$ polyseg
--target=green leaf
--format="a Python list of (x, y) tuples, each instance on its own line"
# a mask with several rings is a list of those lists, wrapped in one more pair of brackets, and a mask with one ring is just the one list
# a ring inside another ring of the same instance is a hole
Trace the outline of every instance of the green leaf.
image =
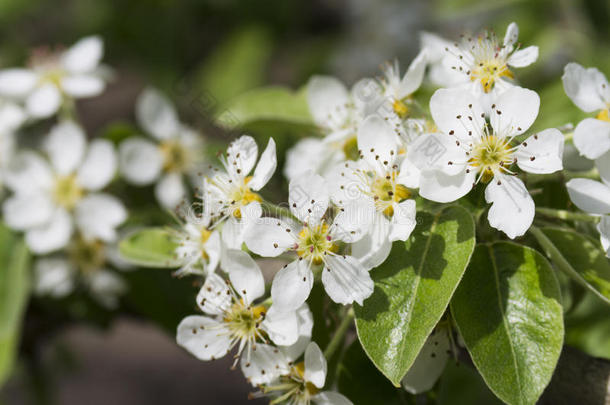
[(477, 246), (467, 271), (451, 302), (451, 311), (468, 350), (476, 367), (491, 390), (501, 399), (509, 404), (534, 404), (550, 380), (560, 355), (564, 336), (563, 317), (559, 287), (551, 266), (543, 256), (533, 249), (508, 242), (498, 242), (493, 244)]
[(566, 272), (571, 278), (591, 291), (605, 302), (610, 304), (610, 264), (598, 241), (574, 231), (560, 228), (543, 228), (542, 231), (547, 240), (539, 240), (549, 257), (558, 267)]
[(119, 250), (124, 259), (135, 265), (154, 268), (172, 268), (179, 267), (180, 263), (177, 259), (175, 252), (178, 244), (168, 229), (162, 228), (145, 228), (129, 235), (120, 242), (119, 246)]
[(604, 358), (610, 360), (610, 325), (610, 318), (607, 305), (600, 300), (592, 293), (587, 292), (582, 300), (576, 305), (574, 309), (565, 315), (566, 334), (565, 339), (566, 344), (579, 349), (592, 356)]
[(220, 125), (227, 129), (241, 128), (251, 123), (263, 121), (274, 121), (309, 126), (313, 124), (307, 103), (304, 89), (296, 92), (286, 88), (275, 86), (255, 89), (240, 95), (229, 102), (226, 109), (218, 116), (217, 120)]
[(14, 235), (4, 226), (0, 225), (0, 357), (0, 387), (10, 375), (16, 356), (22, 319), (30, 289), (29, 253), (23, 240)]
[(375, 289), (371, 297), (366, 300), (363, 307), (355, 306), (358, 335), (364, 349), (373, 362), (395, 386), (399, 386), (401, 380), (413, 363), (426, 340), (445, 311), (467, 265), (475, 245), (474, 224), (471, 215), (463, 208), (455, 206), (446, 209), (436, 215), (423, 212), (418, 213), (416, 228), (406, 243), (395, 242), (389, 257), (381, 266), (370, 272), (375, 284)]

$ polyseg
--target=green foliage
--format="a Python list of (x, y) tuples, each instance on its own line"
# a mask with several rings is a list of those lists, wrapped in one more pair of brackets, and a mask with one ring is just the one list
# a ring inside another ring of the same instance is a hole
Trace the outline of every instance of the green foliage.
[(608, 306), (604, 303), (594, 293), (586, 293), (582, 300), (576, 305), (574, 309), (567, 314), (565, 319), (566, 329), (566, 333), (565, 340), (566, 344), (577, 348), (592, 356), (604, 358), (610, 360), (610, 317), (608, 313)]
[(489, 387), (498, 397), (509, 404), (534, 404), (550, 380), (560, 355), (564, 334), (560, 293), (558, 284), (551, 267), (544, 257), (533, 249), (507, 242), (499, 242), (487, 245), (478, 245), (462, 281), (456, 292), (451, 304), (451, 311), (474, 363)]
[(22, 319), (25, 308), (30, 291), (30, 271), (29, 267), (30, 257), (24, 241), (12, 234), (5, 226), (1, 225), (0, 230), (0, 276), (0, 387), (10, 375), (15, 360)]
[(174, 268), (179, 266), (179, 262), (175, 253), (175, 249), (179, 246), (168, 229), (162, 228), (146, 228), (130, 234), (119, 243), (119, 250), (124, 259), (135, 265), (154, 268)]
[(454, 205), (434, 215), (420, 211), (417, 218), (418, 224), (407, 243), (396, 242), (389, 257), (382, 265), (371, 272), (375, 287), (373, 295), (366, 300), (363, 307), (355, 306), (358, 335), (364, 349), (373, 362), (394, 385), (399, 386), (401, 380), (413, 363), (429, 335), (445, 311), (467, 265), (475, 245), (473, 220), (469, 213), (463, 208)]

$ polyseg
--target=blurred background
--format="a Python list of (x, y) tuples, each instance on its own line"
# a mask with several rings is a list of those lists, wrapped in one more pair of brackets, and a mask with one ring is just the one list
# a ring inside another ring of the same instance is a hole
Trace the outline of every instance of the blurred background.
[[(83, 35), (100, 34), (105, 40), (105, 63), (114, 68), (114, 79), (104, 95), (78, 103), (79, 116), (91, 136), (119, 137), (133, 128), (133, 105), (144, 85), (151, 84), (163, 89), (177, 103), (181, 117), (208, 136), (211, 157), (236, 135), (214, 125), (215, 118), (229, 110), (236, 96), (261, 86), (276, 85), (299, 90), (312, 74), (331, 73), (350, 85), (363, 76), (377, 75), (381, 63), (397, 58), (405, 68), (420, 49), (419, 32), (435, 32), (447, 38), (457, 38), (461, 32), (490, 28), (502, 37), (509, 22), (518, 22), (522, 44), (540, 46), (539, 62), (518, 72), (522, 84), (539, 92), (543, 101), (537, 127), (561, 126), (582, 116), (564, 94), (560, 79), (565, 64), (571, 60), (610, 73), (610, 2), (602, 0), (439, 0), (409, 1), (323, 0), (302, 1), (280, 0), (253, 1), (225, 0), (0, 0), (0, 68), (25, 64), (33, 47), (70, 45)], [(106, 311), (78, 293), (63, 301), (34, 299), (27, 308), (20, 359), (15, 374), (0, 392), (0, 404), (180, 404), (244, 404), (251, 389), (238, 371), (230, 371), (231, 359), (205, 364), (188, 355), (174, 344), (175, 327), (184, 316), (196, 312), (194, 297), (197, 288), (188, 280), (174, 280), (168, 272), (147, 270), (125, 274), (132, 287), (118, 311)], [(468, 384), (442, 386), (440, 401), (459, 398), (465, 403), (493, 403), (480, 379), (472, 370), (450, 366), (447, 371)], [(247, 124), (244, 129), (263, 140), (273, 135), (278, 143), (280, 162), (284, 151), (304, 129), (261, 120)], [(569, 322), (584, 324), (601, 323), (600, 336), (610, 336), (610, 325), (592, 310)], [(580, 348), (602, 351), (596, 342), (579, 342), (577, 334), (566, 338)], [(274, 178), (281, 191), (281, 175)]]

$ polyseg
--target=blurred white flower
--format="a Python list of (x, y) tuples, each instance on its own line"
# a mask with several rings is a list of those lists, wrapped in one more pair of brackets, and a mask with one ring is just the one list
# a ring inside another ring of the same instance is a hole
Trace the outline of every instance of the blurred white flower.
[(196, 179), (204, 164), (204, 142), (202, 137), (191, 128), (181, 123), (174, 107), (164, 94), (153, 88), (146, 88), (136, 101), (136, 117), (140, 125), (155, 141), (140, 136), (129, 138), (122, 142), (119, 148), (120, 168), (122, 174), (128, 182), (140, 186), (148, 185), (156, 182), (155, 189), (155, 196), (162, 206), (169, 209), (173, 209), (186, 198), (187, 189), (185, 178)]
[(502, 94), (491, 106), (482, 104), (476, 96), (460, 89), (441, 89), (435, 92), (430, 101), (431, 114), (440, 132), (420, 137), (411, 146), (408, 157), (421, 169), (420, 195), (430, 200), (440, 202), (451, 202), (467, 194), (477, 182), (488, 183), (485, 193), (486, 202), (493, 203), (487, 216), (491, 226), (502, 231), (511, 238), (523, 235), (532, 223), (535, 209), (534, 203), (522, 181), (515, 176), (511, 166), (515, 163), (523, 171), (540, 174), (548, 174), (562, 169), (562, 160), (564, 137), (558, 129), (547, 129), (531, 136), (517, 146), (513, 146), (513, 138), (525, 133), (537, 117), (539, 106), (539, 96), (533, 91), (518, 87), (513, 87)]
[(265, 257), (275, 257), (289, 250), (297, 254), (297, 258), (278, 272), (273, 281), (271, 292), (274, 304), (281, 310), (296, 310), (306, 301), (312, 288), (314, 280), (313, 266), (323, 265), (321, 279), (327, 293), (333, 301), (343, 304), (349, 304), (355, 301), (361, 305), (373, 292), (373, 282), (364, 266), (353, 256), (338, 254), (339, 242), (353, 243), (363, 237), (366, 229), (361, 223), (352, 220), (346, 212), (339, 212), (331, 222), (323, 218), (329, 206), (329, 191), (325, 180), (318, 175), (309, 172), (291, 181), (289, 185), (289, 197), (290, 211), (302, 224), (297, 224), (289, 218), (280, 219), (268, 217), (259, 218), (246, 231), (244, 239), (247, 246), (251, 251)]
[(16, 145), (15, 132), (25, 121), (26, 117), (23, 109), (13, 102), (8, 100), (0, 99), (0, 188), (3, 188), (3, 171), (7, 168), (10, 161), (13, 157), (16, 151)]
[(99, 239), (109, 243), (117, 239), (116, 228), (126, 219), (127, 213), (122, 203), (116, 197), (100, 192), (113, 178), (116, 171), (116, 157), (114, 147), (108, 140), (96, 139), (88, 145), (84, 134), (79, 126), (70, 121), (64, 121), (53, 127), (44, 144), (43, 149), (47, 154), (48, 160), (33, 152), (22, 152), (12, 159), (5, 173), (5, 184), (15, 193), (3, 203), (3, 217), (9, 227), (25, 232), (25, 241), (33, 252), (39, 254), (47, 253), (65, 247), (70, 239), (75, 225), (85, 239)]
[(45, 50), (39, 50), (33, 54), (29, 68), (13, 68), (0, 70), (0, 95), (10, 98), (24, 101), (27, 114), (34, 118), (46, 118), (56, 113), (64, 103), (70, 103), (74, 99), (92, 97), (101, 94), (105, 87), (105, 75), (100, 63), (103, 53), (103, 40), (96, 36), (90, 36), (82, 39), (63, 52), (51, 53)]

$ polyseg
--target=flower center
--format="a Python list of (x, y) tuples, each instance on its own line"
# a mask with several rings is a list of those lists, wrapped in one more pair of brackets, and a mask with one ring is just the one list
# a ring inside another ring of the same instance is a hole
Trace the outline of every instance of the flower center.
[(491, 91), (496, 81), (503, 77), (513, 78), (514, 77), (512, 73), (508, 68), (505, 62), (497, 58), (490, 58), (492, 59), (481, 60), (472, 70), (470, 76), (471, 81), (479, 81), (483, 87), (486, 94)]
[(408, 198), (411, 194), (407, 187), (396, 182), (396, 178), (399, 172), (393, 171), (384, 177), (376, 177), (373, 181), (371, 188), (376, 207), (380, 211), (381, 211), (386, 215), (391, 217), (394, 214), (393, 203), (398, 203)]
[(259, 332), (259, 327), (265, 316), (266, 310), (265, 306), (246, 307), (242, 300), (234, 303), (225, 316), (223, 320), (227, 325), (232, 337), (236, 339), (254, 342)]
[(600, 110), (601, 111), (597, 114), (596, 119), (604, 121), (610, 122), (610, 118), (609, 113), (610, 106), (607, 107), (607, 108)]
[(99, 240), (87, 240), (81, 237), (77, 237), (73, 243), (68, 247), (68, 254), (71, 260), (79, 270), (86, 274), (90, 274), (101, 268), (105, 263), (105, 246), (103, 242)]
[(251, 190), (248, 186), (248, 184), (251, 180), (253, 176), (249, 176), (244, 179), (243, 184), (238, 187), (235, 187), (231, 196), (231, 205), (238, 206), (233, 211), (233, 216), (239, 219), (243, 216), (242, 215), (240, 207), (244, 207), (254, 201), (261, 202), (262, 198), (256, 193)]
[(408, 116), (409, 112), (409, 108), (405, 102), (401, 100), (396, 99), (393, 103), (393, 109), (396, 114), (399, 118), (404, 119)]
[(186, 168), (190, 165), (191, 160), (189, 151), (178, 140), (167, 140), (158, 145), (163, 156), (163, 169), (170, 172), (184, 172)]
[(481, 181), (487, 183), (494, 177), (494, 173), (502, 172), (507, 170), (514, 160), (512, 156), (513, 150), (509, 142), (506, 138), (493, 135), (483, 135), (477, 144), (473, 148), (470, 154), (469, 165), (478, 169), (481, 174)]
[(285, 403), (300, 405), (310, 405), (312, 398), (320, 391), (317, 387), (311, 383), (304, 380), (304, 363), (300, 362), (291, 368), (290, 374), (282, 376), (276, 384), (262, 387), (262, 391), (266, 394), (275, 394), (275, 398), (270, 403), (270, 405)]
[(77, 182), (76, 175), (59, 176), (56, 180), (53, 192), (53, 196), (57, 204), (69, 210), (73, 208), (76, 204), (84, 195), (84, 191)]
[(329, 234), (329, 228), (327, 224), (321, 224), (314, 227), (305, 226), (298, 234), (298, 241), (296, 251), (300, 257), (310, 260), (315, 264), (321, 264), (325, 255), (329, 253), (333, 253), (338, 250), (338, 246), (332, 242), (332, 238)]
[(354, 135), (347, 139), (344, 143), (342, 149), (344, 153), (347, 160), (351, 160), (355, 161), (359, 159), (360, 155), (359, 154), (357, 141), (357, 137)]

